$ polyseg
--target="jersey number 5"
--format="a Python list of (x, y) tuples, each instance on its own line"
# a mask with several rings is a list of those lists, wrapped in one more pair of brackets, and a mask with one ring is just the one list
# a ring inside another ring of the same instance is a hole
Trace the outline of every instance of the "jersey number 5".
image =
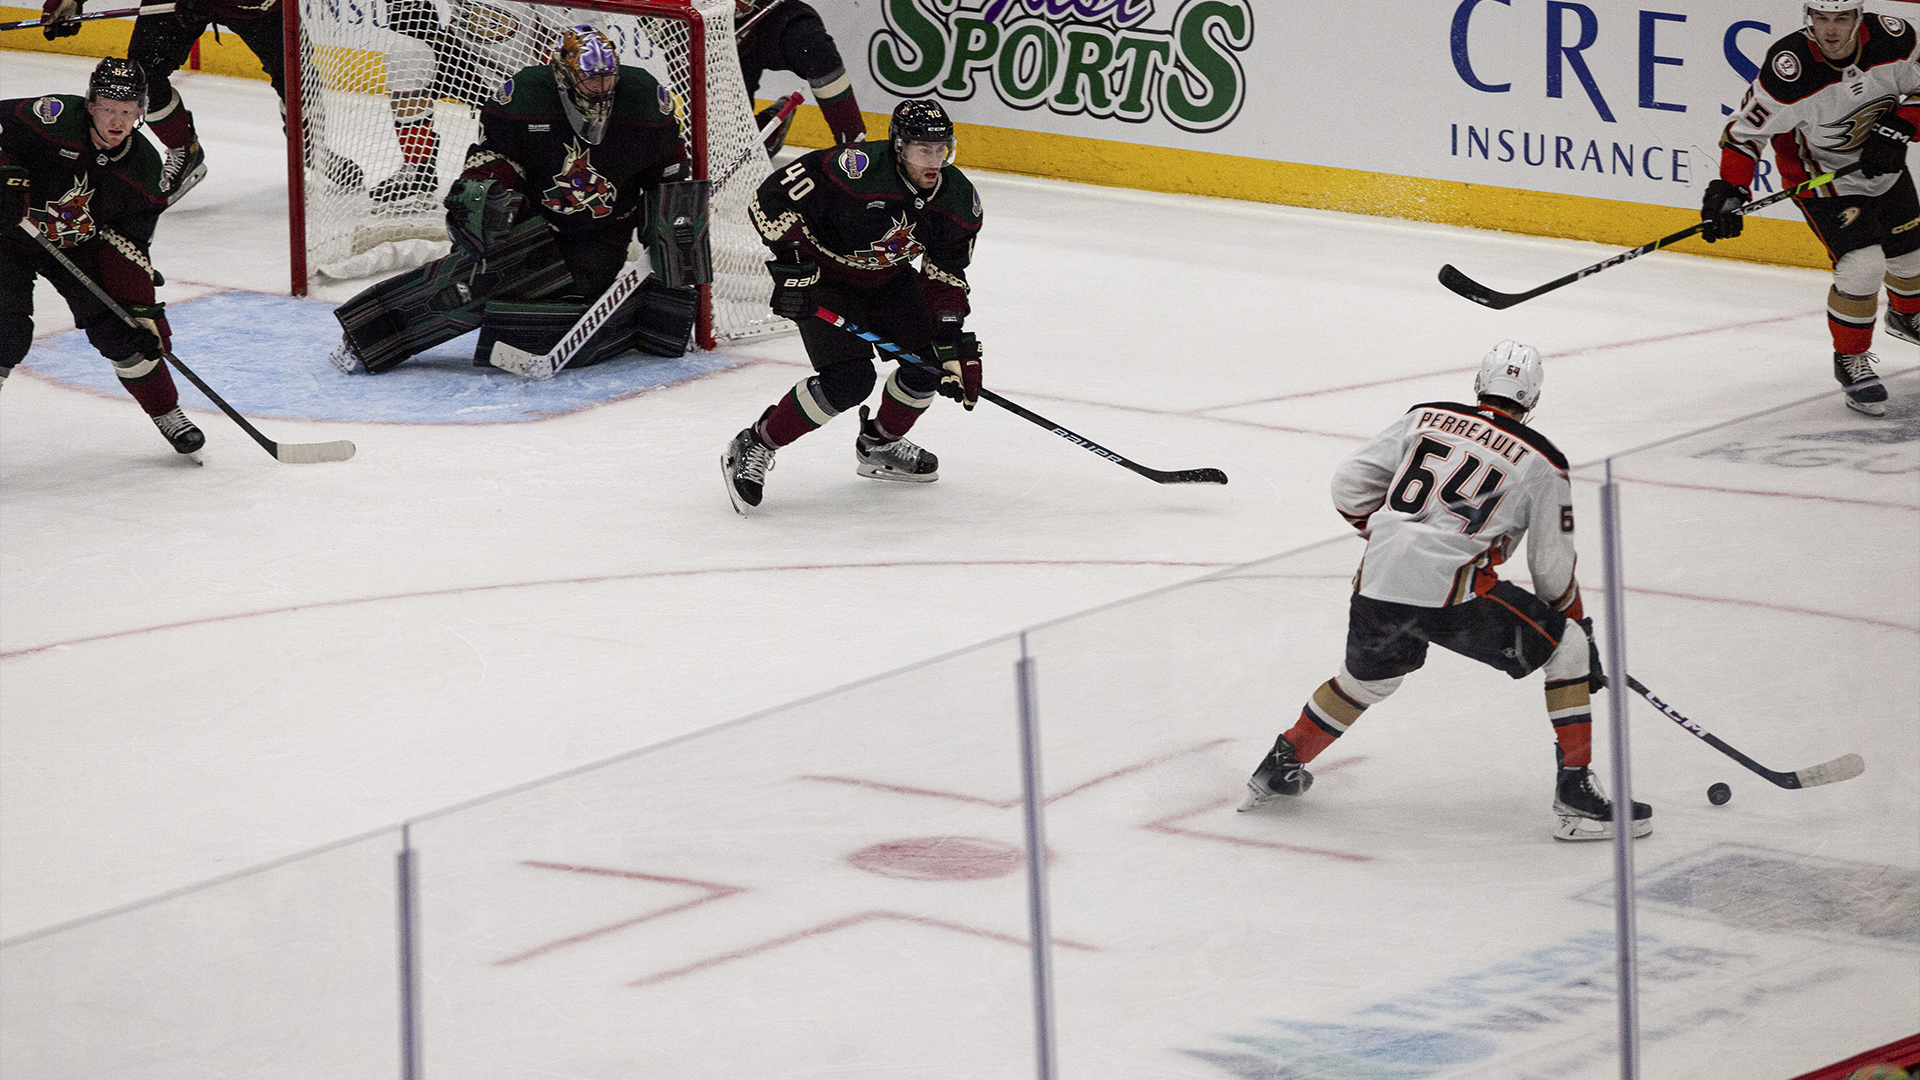
[[(1475, 455), (1462, 451), (1463, 461), (1438, 488), (1441, 506), (1463, 520), (1462, 534), (1471, 536), (1481, 530), (1506, 494), (1498, 490), (1505, 477), (1500, 469), (1488, 467), (1476, 490), (1470, 496), (1465, 490), (1486, 464)], [(1427, 466), (1430, 459), (1436, 466), (1451, 458), (1457, 448), (1432, 437), (1423, 437), (1409, 458), (1398, 481), (1391, 490), (1388, 502), (1393, 510), (1417, 517), (1421, 516), (1435, 492), (1438, 479), (1435, 470)]]

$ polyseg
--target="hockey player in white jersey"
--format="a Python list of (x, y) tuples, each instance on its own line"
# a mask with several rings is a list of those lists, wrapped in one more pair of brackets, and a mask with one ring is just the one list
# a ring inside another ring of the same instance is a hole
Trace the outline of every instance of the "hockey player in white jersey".
[[(1334, 506), (1368, 541), (1352, 595), (1344, 662), (1337, 675), (1313, 691), (1294, 726), (1281, 735), (1249, 779), (1245, 811), (1282, 796), (1302, 796), (1313, 783), (1306, 766), (1425, 662), (1429, 642), (1492, 666), (1518, 680), (1544, 667), (1546, 710), (1554, 731), (1559, 769), (1553, 802), (1559, 840), (1611, 838), (1612, 806), (1591, 775), (1591, 692), (1605, 685), (1575, 576), (1574, 526), (1566, 459), (1548, 440), (1523, 423), (1539, 400), (1544, 373), (1537, 350), (1504, 340), (1485, 356), (1475, 383), (1477, 405), (1442, 402), (1419, 404), (1337, 467), (1332, 486)], [(1534, 593), (1502, 580), (1494, 570), (1525, 536)], [(1633, 836), (1651, 833), (1651, 808), (1633, 803)]]
[(1863, 11), (1862, 0), (1804, 0), (1804, 28), (1776, 41), (1723, 133), (1719, 176), (1708, 184), (1701, 210), (1707, 242), (1739, 236), (1744, 219), (1733, 211), (1748, 200), (1762, 152), (1771, 144), (1783, 187), (1859, 162), (1860, 170), (1795, 198), (1833, 262), (1834, 275), (1827, 306), (1835, 378), (1845, 389), (1849, 407), (1870, 416), (1883, 416), (1888, 393), (1871, 366), (1878, 360), (1870, 350), (1882, 282), (1888, 291), (1887, 331), (1895, 337), (1920, 345), (1920, 203), (1906, 165), (1906, 151), (1920, 121), (1920, 37), (1906, 19)]

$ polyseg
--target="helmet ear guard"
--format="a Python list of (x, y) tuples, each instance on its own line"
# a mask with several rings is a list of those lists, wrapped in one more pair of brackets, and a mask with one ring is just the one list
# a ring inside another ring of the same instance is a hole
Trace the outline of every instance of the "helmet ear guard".
[(1511, 400), (1530, 413), (1538, 404), (1544, 379), (1544, 371), (1538, 351), (1532, 347), (1508, 339), (1499, 343), (1484, 356), (1475, 383), (1475, 394), (1480, 397), (1493, 396)]

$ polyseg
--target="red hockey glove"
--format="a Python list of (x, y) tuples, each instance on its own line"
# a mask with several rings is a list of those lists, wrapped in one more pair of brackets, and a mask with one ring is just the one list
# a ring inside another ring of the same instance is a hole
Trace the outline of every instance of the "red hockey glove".
[(43, 34), (48, 41), (63, 37), (77, 35), (81, 29), (77, 18), (82, 12), (84, 0), (44, 0), (42, 12)]
[(1746, 188), (1736, 186), (1722, 179), (1717, 178), (1709, 182), (1704, 196), (1701, 215), (1705, 225), (1700, 234), (1709, 244), (1719, 239), (1731, 239), (1740, 236), (1744, 225), (1744, 217), (1735, 211), (1747, 202), (1751, 192)]
[(965, 409), (971, 411), (977, 403), (982, 381), (982, 365), (980, 345), (973, 333), (961, 333), (955, 338), (934, 341), (933, 346), (935, 357), (944, 371), (937, 389), (940, 394), (962, 404)]

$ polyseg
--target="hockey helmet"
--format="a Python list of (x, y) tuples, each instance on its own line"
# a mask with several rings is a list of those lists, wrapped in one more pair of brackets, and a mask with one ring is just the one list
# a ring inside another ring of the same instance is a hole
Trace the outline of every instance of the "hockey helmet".
[(1535, 407), (1540, 397), (1544, 373), (1539, 353), (1531, 346), (1518, 343), (1509, 339), (1499, 343), (1483, 357), (1475, 383), (1475, 395), (1500, 397), (1513, 401), (1529, 414)]
[(956, 143), (953, 123), (939, 102), (931, 100), (904, 100), (896, 106), (890, 119), (889, 136), (896, 155), (902, 161), (907, 160), (906, 147), (908, 143), (933, 144), (944, 148), (940, 165), (951, 164), (955, 157)]
[(137, 102), (142, 116), (146, 115), (148, 103), (148, 83), (142, 67), (135, 60), (109, 57), (100, 61), (90, 76), (86, 98), (89, 103), (99, 99)]
[(575, 131), (590, 144), (598, 144), (604, 136), (614, 106), (619, 68), (618, 53), (610, 38), (598, 28), (583, 24), (570, 27), (561, 32), (553, 48), (551, 63), (557, 84), (562, 92), (562, 104)]
[(1841, 14), (1851, 12), (1864, 18), (1863, 0), (1803, 0), (1803, 26), (1811, 29), (1814, 13)]

